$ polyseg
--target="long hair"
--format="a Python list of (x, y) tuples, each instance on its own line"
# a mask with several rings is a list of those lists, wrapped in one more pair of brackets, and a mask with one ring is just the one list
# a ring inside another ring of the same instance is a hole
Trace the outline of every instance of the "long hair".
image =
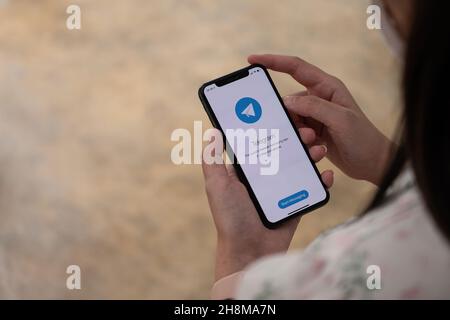
[(450, 10), (450, 5), (448, 1), (435, 1), (413, 0), (414, 6), (412, 23), (405, 54), (405, 62), (403, 76), (403, 98), (404, 106), (401, 124), (400, 145), (368, 210), (376, 208), (382, 204), (387, 190), (398, 176), (407, 162), (411, 165), (415, 174), (417, 185), (433, 219), (446, 238), (450, 241), (450, 120), (450, 90), (448, 86), (450, 74), (450, 25), (447, 21)]

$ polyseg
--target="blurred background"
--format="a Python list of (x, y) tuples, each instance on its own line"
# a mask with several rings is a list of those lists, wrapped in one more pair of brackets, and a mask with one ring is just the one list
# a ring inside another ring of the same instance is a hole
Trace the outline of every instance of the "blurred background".
[[(94, 0), (0, 0), (0, 298), (135, 298), (139, 299), (172, 298), (207, 298), (213, 278), (215, 232), (205, 196), (200, 165), (175, 166), (169, 158), (173, 143), (169, 136), (175, 128), (193, 129), (193, 120), (202, 120), (204, 128), (211, 127), (197, 98), (197, 89), (202, 83), (246, 65), (246, 56), (251, 53), (280, 53), (300, 56), (342, 79), (346, 83), (369, 118), (386, 134), (391, 135), (399, 112), (398, 81), (398, 65), (384, 45), (380, 32), (368, 30), (366, 24), (368, 2), (359, 0), (288, 0), (275, 2), (267, 0), (188, 0)], [(293, 249), (303, 248), (322, 231), (338, 224), (357, 214), (363, 209), (374, 189), (367, 183), (348, 179), (337, 170), (329, 205), (303, 218), (294, 240)], [(82, 290), (66, 290), (66, 267), (72, 264), (80, 265), (82, 274)], [(66, 7), (71, 4), (80, 5), (82, 14), (82, 29), (71, 31), (66, 28)], [(301, 89), (291, 78), (272, 73), (276, 84), (282, 94), (290, 94)], [(318, 167), (329, 168), (331, 164), (324, 160)]]

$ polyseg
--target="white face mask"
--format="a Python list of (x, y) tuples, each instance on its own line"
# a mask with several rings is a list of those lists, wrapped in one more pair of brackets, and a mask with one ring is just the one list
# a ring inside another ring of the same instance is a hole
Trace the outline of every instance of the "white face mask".
[(401, 60), (403, 59), (405, 48), (405, 44), (396, 27), (393, 19), (386, 10), (381, 0), (372, 0), (374, 4), (379, 6), (381, 10), (381, 30), (384, 38), (387, 45), (396, 57)]

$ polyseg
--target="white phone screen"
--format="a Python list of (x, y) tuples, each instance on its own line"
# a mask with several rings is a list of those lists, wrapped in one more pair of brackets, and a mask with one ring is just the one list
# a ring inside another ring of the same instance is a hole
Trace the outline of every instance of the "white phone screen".
[[(327, 194), (314, 167), (309, 158), (277, 96), (264, 70), (259, 67), (249, 69), (249, 75), (221, 86), (214, 84), (205, 87), (203, 92), (218, 122), (234, 152), (245, 176), (265, 216), (270, 223), (275, 223), (327, 199)], [(245, 140), (244, 144), (236, 142), (236, 132), (244, 132)], [(255, 157), (262, 160), (255, 163)]]

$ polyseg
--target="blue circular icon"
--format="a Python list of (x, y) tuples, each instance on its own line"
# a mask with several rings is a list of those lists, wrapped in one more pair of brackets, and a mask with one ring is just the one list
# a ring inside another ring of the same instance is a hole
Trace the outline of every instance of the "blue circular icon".
[(242, 121), (249, 124), (257, 122), (260, 118), (262, 114), (262, 109), (258, 101), (252, 98), (248, 97), (241, 98), (236, 104), (235, 110), (237, 117)]

